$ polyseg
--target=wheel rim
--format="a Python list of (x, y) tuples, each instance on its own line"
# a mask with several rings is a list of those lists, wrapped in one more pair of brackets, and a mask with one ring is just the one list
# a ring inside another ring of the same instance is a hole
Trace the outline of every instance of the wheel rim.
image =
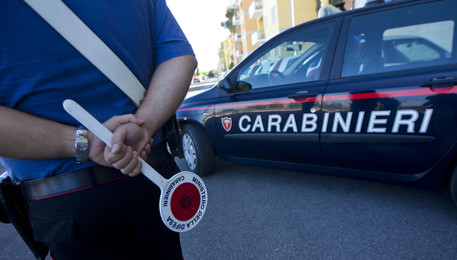
[(184, 154), (185, 159), (188, 166), (191, 170), (195, 170), (197, 163), (197, 158), (195, 148), (195, 146), (192, 139), (188, 134), (184, 134), (183, 137), (183, 141), (182, 143)]

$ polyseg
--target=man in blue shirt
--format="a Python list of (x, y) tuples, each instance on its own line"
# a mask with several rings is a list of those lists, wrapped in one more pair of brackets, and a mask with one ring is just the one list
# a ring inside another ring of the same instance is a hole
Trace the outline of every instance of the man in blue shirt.
[[(158, 207), (159, 189), (141, 174), (141, 164), (137, 158), (142, 155), (159, 172), (167, 178), (179, 171), (171, 157), (166, 151), (161, 127), (170, 118), (185, 96), (196, 64), (194, 54), (182, 31), (163, 0), (99, 0), (95, 1), (65, 0), (65, 4), (96, 34), (112, 49), (148, 90), (144, 100), (138, 109), (129, 98), (21, 0), (5, 0), (0, 3), (0, 160), (15, 181), (21, 182), (28, 201), (28, 208), (35, 239), (47, 244), (54, 259), (182, 259), (178, 235), (170, 231), (161, 223)], [(112, 149), (107, 147), (91, 133), (87, 133), (88, 149), (86, 155), (80, 150), (76, 141), (86, 138), (84, 129), (77, 130), (78, 123), (62, 109), (62, 101), (70, 97), (80, 104), (114, 133)]]

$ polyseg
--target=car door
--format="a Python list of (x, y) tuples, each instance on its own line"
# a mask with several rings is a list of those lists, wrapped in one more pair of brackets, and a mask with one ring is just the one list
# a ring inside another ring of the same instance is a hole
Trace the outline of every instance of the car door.
[(335, 41), (340, 21), (326, 21), (328, 22), (314, 23), (308, 26), (300, 26), (279, 35), (274, 39), (266, 43), (239, 65), (234, 70), (224, 81), (227, 86), (221, 95), (215, 107), (216, 127), (220, 146), (226, 155), (250, 159), (302, 163), (314, 162), (320, 159), (319, 141), (320, 115), (320, 98), (326, 86), (329, 75), (330, 63), (336, 45)]
[(455, 106), (457, 102), (457, 62), (456, 43), (457, 1), (447, 0), (443, 1), (418, 1), (406, 5), (375, 9), (362, 15), (346, 17), (342, 34), (347, 36), (340, 39), (338, 61), (332, 71), (332, 75), (323, 100), (323, 125), (321, 129), (322, 154), (326, 165), (388, 173), (420, 174), (415, 176), (411, 175), (396, 175), (400, 178), (407, 176), (416, 178), (423, 172), (433, 166), (439, 159), (457, 140), (457, 115)]

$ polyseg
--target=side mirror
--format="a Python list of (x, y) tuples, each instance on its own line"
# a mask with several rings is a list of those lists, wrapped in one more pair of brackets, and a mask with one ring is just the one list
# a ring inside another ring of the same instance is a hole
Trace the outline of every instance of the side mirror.
[(227, 78), (224, 78), (224, 79), (218, 82), (218, 87), (223, 90), (229, 93), (232, 92), (233, 92), (232, 89), (230, 82), (231, 81)]
[(252, 89), (252, 85), (250, 83), (242, 81), (238, 81), (240, 82), (237, 82), (236, 90), (242, 90), (247, 91), (245, 90), (250, 90)]

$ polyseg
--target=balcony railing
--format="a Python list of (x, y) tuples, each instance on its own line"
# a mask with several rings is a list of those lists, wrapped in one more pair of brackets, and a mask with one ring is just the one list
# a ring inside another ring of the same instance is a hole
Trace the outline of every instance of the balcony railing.
[(263, 44), (261, 43), (265, 42), (265, 36), (264, 32), (260, 31), (255, 31), (257, 32), (254, 32), (251, 36), (252, 45), (259, 44)]
[(252, 2), (249, 8), (249, 17), (250, 19), (259, 18), (263, 16), (263, 8), (261, 0), (256, 0)]

